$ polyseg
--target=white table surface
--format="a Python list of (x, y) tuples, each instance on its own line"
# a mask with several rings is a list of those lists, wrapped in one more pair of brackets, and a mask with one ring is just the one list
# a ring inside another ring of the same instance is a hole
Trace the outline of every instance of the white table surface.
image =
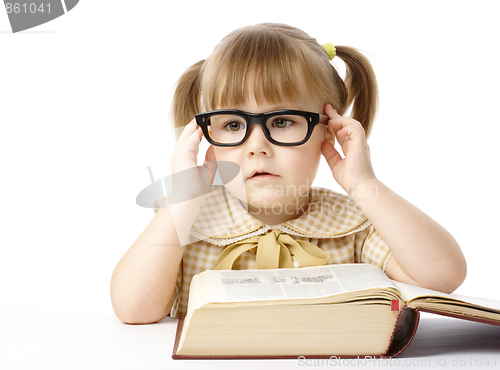
[(321, 368), (414, 368), (485, 368), (500, 369), (500, 327), (428, 314), (422, 314), (417, 333), (411, 344), (402, 354), (392, 359), (356, 362), (356, 360), (311, 360), (307, 363), (295, 360), (173, 360), (171, 356), (177, 323), (176, 319), (166, 318), (158, 323), (147, 325), (128, 325), (123, 323), (112, 314), (83, 313), (0, 306), (0, 313), (3, 321), (0, 328), (0, 370), (29, 369), (204, 369), (276, 369)]

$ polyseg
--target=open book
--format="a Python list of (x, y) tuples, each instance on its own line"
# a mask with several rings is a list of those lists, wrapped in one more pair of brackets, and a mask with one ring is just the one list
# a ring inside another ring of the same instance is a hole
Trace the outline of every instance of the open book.
[(500, 302), (438, 292), (394, 281), (388, 278), (379, 267), (369, 264), (339, 264), (314, 267), (255, 270), (208, 270), (194, 276), (190, 286), (188, 309), (186, 317), (179, 319), (173, 355), (173, 359), (216, 358), (296, 358), (301, 355), (306, 358), (351, 357), (363, 356), (390, 357), (397, 355), (411, 342), (418, 324), (419, 311), (423, 311), (470, 320), (500, 325)]

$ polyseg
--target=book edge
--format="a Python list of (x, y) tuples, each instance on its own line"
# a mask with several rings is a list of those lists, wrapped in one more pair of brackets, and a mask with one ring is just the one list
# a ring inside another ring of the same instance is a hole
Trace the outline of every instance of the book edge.
[[(412, 336), (401, 341), (402, 347), (397, 345), (396, 349), (394, 349), (394, 335), (402, 313), (406, 307), (406, 305), (400, 312), (397, 319), (386, 351), (378, 355), (368, 355), (364, 354), (356, 355), (286, 355), (266, 355), (258, 356), (254, 355), (250, 356), (238, 355), (218, 355), (210, 356), (204, 355), (200, 356), (192, 355), (178, 355), (177, 353), (184, 322), (184, 318), (179, 318), (178, 321), (175, 338), (172, 355), (172, 359), (176, 360), (189, 359), (194, 360), (198, 359), (202, 360), (211, 359), (300, 359), (328, 359), (333, 356), (337, 359), (352, 359), (363, 358), (366, 356), (370, 356), (370, 358), (387, 358), (396, 356), (406, 348), (412, 340), (415, 334), (419, 319), (418, 311), (408, 307), (409, 310), (413, 311), (416, 315), (416, 320), (411, 330), (410, 331)], [(392, 348), (395, 353), (391, 353)]]
[(178, 318), (176, 333), (175, 337), (173, 350), (172, 357), (174, 359), (178, 358), (179, 355), (175, 354), (177, 353), (181, 335), (184, 322), (184, 318)]
[(489, 320), (485, 319), (478, 318), (465, 315), (460, 315), (433, 310), (425, 308), (417, 307), (416, 310), (420, 312), (426, 312), (439, 315), (444, 316), (460, 319), (464, 320), (471, 321), (488, 324), (493, 325), (500, 326), (500, 321)]

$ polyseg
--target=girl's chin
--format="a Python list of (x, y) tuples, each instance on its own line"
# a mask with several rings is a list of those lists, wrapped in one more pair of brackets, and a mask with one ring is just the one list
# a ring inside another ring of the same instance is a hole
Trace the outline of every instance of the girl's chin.
[(285, 190), (279, 186), (265, 186), (263, 187), (249, 186), (245, 184), (247, 186), (236, 186), (240, 184), (237, 184), (228, 183), (226, 187), (228, 191), (248, 208), (247, 206), (254, 208), (263, 208), (271, 210), (283, 210), (285, 206), (288, 209), (296, 208), (302, 205), (298, 203), (304, 202), (309, 192), (309, 188), (305, 185), (297, 190), (291, 189), (290, 187)]
[(285, 208), (290, 209), (296, 209), (299, 205), (299, 198), (292, 198), (288, 199), (283, 197), (265, 197), (261, 196), (257, 197), (253, 197), (249, 195), (246, 202), (250, 208), (257, 209), (257, 208), (269, 210), (271, 212), (275, 211), (278, 212), (282, 212)]

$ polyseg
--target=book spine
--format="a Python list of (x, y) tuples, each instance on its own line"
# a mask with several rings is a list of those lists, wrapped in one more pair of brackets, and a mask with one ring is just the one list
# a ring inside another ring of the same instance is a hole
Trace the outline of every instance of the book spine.
[(404, 350), (411, 342), (416, 332), (418, 325), (420, 316), (419, 311), (409, 307), (405, 304), (400, 312), (388, 347), (382, 358), (390, 358), (396, 356)]

